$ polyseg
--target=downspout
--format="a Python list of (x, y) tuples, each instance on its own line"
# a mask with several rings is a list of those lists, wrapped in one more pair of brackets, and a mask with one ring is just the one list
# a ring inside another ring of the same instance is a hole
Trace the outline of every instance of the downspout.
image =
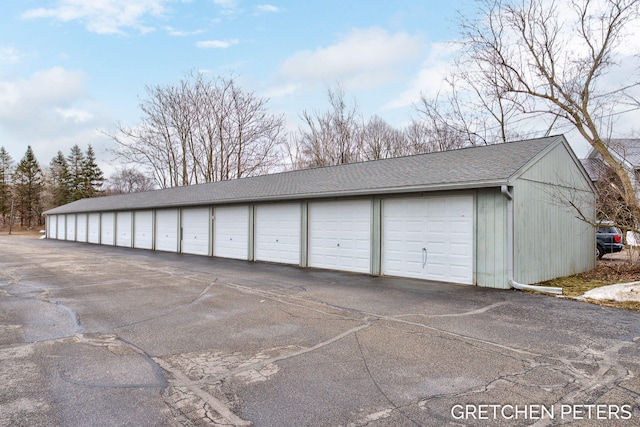
[(518, 283), (514, 279), (514, 214), (513, 195), (510, 191), (508, 185), (501, 185), (501, 192), (507, 200), (507, 269), (509, 286), (515, 289), (522, 290), (528, 290), (553, 294), (562, 294), (562, 288), (531, 285)]

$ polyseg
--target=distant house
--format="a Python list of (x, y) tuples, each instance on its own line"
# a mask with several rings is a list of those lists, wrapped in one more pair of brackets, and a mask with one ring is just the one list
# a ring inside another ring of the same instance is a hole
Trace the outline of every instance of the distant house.
[(49, 239), (295, 265), (377, 275), (396, 276), (497, 288), (517, 288), (595, 268), (595, 234), (591, 225), (579, 219), (566, 200), (572, 200), (591, 221), (595, 220), (595, 188), (563, 135), (544, 138), (390, 159), (295, 171), (191, 186), (80, 200), (45, 212)]
[[(607, 144), (614, 158), (622, 164), (630, 178), (636, 192), (636, 196), (640, 201), (640, 138), (627, 138), (625, 139), (612, 139), (608, 140)], [(609, 179), (610, 174), (608, 165), (603, 161), (602, 157), (593, 147), (585, 159), (581, 161), (591, 180), (594, 183)], [(626, 240), (631, 244), (636, 244), (640, 243), (638, 236), (628, 235)]]
[[(624, 166), (636, 190), (637, 197), (640, 199), (640, 138), (629, 138), (625, 139), (612, 139), (608, 140), (607, 144), (614, 158)], [(608, 168), (602, 159), (602, 157), (593, 147), (588, 154), (586, 159), (581, 160), (584, 166), (593, 182), (603, 178), (606, 176)]]

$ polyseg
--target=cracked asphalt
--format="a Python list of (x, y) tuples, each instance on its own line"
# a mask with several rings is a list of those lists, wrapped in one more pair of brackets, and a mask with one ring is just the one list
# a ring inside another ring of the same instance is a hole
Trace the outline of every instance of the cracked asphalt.
[(513, 425), (640, 426), (640, 313), (527, 293), (255, 263), (2, 235), (0, 239), (0, 426), (463, 426)]

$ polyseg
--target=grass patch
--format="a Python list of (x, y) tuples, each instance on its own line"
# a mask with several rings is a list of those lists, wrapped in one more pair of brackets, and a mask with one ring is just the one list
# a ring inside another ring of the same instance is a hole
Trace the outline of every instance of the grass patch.
[(609, 281), (597, 279), (591, 279), (585, 278), (580, 275), (575, 275), (556, 279), (555, 279), (541, 283), (542, 286), (559, 287), (563, 288), (563, 295), (573, 297), (581, 296), (586, 292), (593, 289), (617, 283), (617, 281)]
[[(563, 289), (563, 296), (573, 298), (581, 296), (587, 291), (604, 286), (621, 283), (629, 282), (639, 280), (640, 276), (637, 275), (638, 269), (638, 265), (628, 266), (617, 266), (599, 265), (596, 269), (589, 272), (547, 281), (539, 284), (542, 286), (559, 287)], [(606, 300), (584, 299), (583, 301), (602, 306), (640, 311), (640, 302), (632, 301), (618, 301)]]

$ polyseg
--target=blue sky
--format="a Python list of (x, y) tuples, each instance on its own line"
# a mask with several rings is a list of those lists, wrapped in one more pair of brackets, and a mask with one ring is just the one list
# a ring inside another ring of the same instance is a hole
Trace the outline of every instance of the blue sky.
[[(365, 120), (376, 114), (400, 129), (416, 114), (413, 105), (423, 93), (434, 95), (442, 88), (442, 79), (451, 68), (452, 43), (458, 38), (457, 13), (472, 14), (476, 0), (316, 1), (269, 0), (261, 1), (234, 0), (0, 0), (0, 145), (6, 148), (17, 163), (30, 144), (42, 166), (47, 166), (58, 150), (67, 155), (74, 143), (84, 149), (91, 144), (107, 177), (116, 169), (110, 151), (115, 145), (102, 131), (114, 131), (118, 122), (131, 127), (140, 121), (139, 101), (146, 98), (145, 86), (174, 85), (194, 70), (213, 76), (234, 77), (243, 89), (269, 99), (267, 107), (273, 114), (284, 114), (290, 131), (298, 128), (302, 111), (326, 111), (328, 89), (340, 84), (350, 100), (355, 100)], [(621, 65), (605, 84), (618, 84), (634, 74), (640, 48), (635, 38), (621, 46)], [(631, 136), (640, 119), (636, 113), (620, 115), (616, 127), (619, 136)], [(585, 156), (589, 147), (574, 130), (567, 136), (578, 156)], [(570, 131), (565, 125), (559, 132)]]
[(324, 111), (327, 107), (326, 90), (340, 82), (350, 99), (355, 99), (365, 118), (377, 113), (398, 128), (409, 119), (421, 91), (433, 89), (447, 66), (447, 49), (443, 43), (456, 38), (456, 11), (469, 7), (473, 0), (426, 1), (422, 0), (377, 1), (287, 1), (257, 2), (241, 0), (4, 0), (0, 4), (0, 141), (16, 162), (23, 157), (27, 145), (31, 145), (41, 165), (47, 166), (59, 149), (66, 155), (75, 143), (84, 149), (90, 142), (96, 151), (102, 167), (108, 174), (111, 170), (109, 149), (114, 144), (97, 130), (113, 130), (117, 122), (133, 126), (139, 119), (138, 101), (145, 96), (145, 86), (175, 84), (190, 71), (197, 70), (216, 76), (235, 75), (242, 88), (270, 99), (268, 107), (273, 113), (284, 114), (291, 129), (297, 128), (301, 111)]

